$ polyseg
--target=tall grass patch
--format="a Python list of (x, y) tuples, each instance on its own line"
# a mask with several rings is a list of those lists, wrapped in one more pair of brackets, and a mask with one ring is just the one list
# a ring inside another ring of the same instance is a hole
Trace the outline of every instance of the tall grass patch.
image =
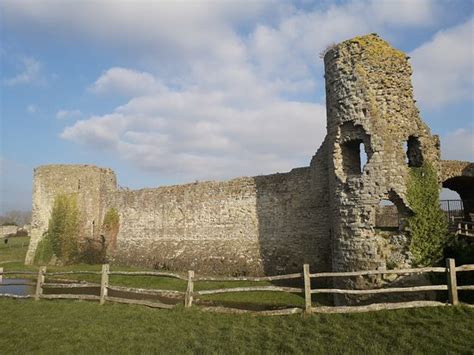
[(443, 257), (443, 252), (448, 240), (448, 226), (446, 218), (440, 207), (439, 198), (439, 185), (437, 173), (433, 166), (429, 162), (424, 162), (421, 167), (417, 167), (411, 168), (407, 188), (407, 198), (414, 215), (408, 218), (408, 223), (411, 237), (410, 250), (413, 256), (413, 260), (416, 265), (421, 266), (433, 265), (440, 261)]

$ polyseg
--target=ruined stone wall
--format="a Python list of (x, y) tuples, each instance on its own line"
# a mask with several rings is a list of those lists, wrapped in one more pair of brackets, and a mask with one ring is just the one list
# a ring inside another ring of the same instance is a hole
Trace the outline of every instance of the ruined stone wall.
[(103, 234), (101, 227), (107, 210), (113, 208), (117, 210), (120, 220), (119, 231), (114, 244), (106, 240), (108, 258), (113, 262), (132, 265), (175, 270), (193, 269), (201, 273), (233, 275), (252, 275), (277, 274), (300, 271), (302, 263), (309, 263), (314, 270), (330, 271), (330, 250), (326, 150), (323, 145), (314, 157), (311, 167), (294, 169), (288, 173), (240, 178), (222, 182), (205, 182), (151, 189), (131, 190), (117, 190), (114, 172), (110, 170), (87, 165), (52, 165), (35, 168), (33, 203), (32, 236), (26, 262), (32, 263), (37, 246), (48, 226), (55, 197), (63, 193), (76, 195), (81, 216), (83, 237), (100, 241)]
[(4, 226), (0, 226), (0, 238), (2, 238), (13, 235), (16, 235), (17, 231), (21, 228), (15, 225), (6, 225)]
[(440, 178), (442, 182), (446, 181), (453, 178), (462, 177), (474, 178), (474, 163), (466, 161), (448, 160), (443, 160), (439, 163), (441, 163), (441, 171)]
[(464, 214), (464, 219), (468, 221), (474, 221), (474, 163), (463, 161), (443, 160), (441, 163), (441, 172), (440, 177), (443, 187), (456, 191), (459, 195), (463, 202)]
[(327, 227), (322, 229), (318, 213), (328, 208), (317, 202), (308, 192), (311, 187), (311, 173), (309, 168), (299, 168), (288, 173), (236, 179), (222, 182), (206, 182), (133, 191), (116, 191), (108, 201), (108, 208), (117, 208), (120, 218), (120, 227), (115, 250), (109, 250), (109, 255), (115, 262), (175, 270), (193, 269), (201, 273), (233, 275), (251, 275), (274, 274), (300, 270), (303, 263), (308, 262), (320, 269), (328, 270)]
[(59, 194), (76, 194), (78, 205), (80, 212), (82, 233), (85, 238), (98, 238), (100, 233), (100, 223), (104, 214), (105, 200), (116, 187), (116, 177), (112, 170), (100, 168), (89, 165), (49, 165), (36, 168), (34, 174), (33, 199), (31, 231), (31, 239), (25, 262), (29, 264), (33, 262), (37, 246), (43, 235), (47, 230), (55, 197)]
[[(420, 166), (423, 161), (430, 161), (438, 167), (439, 153), (438, 136), (431, 136), (429, 129), (421, 120), (413, 98), (413, 92), (410, 78), (412, 70), (406, 56), (375, 35), (369, 35), (348, 40), (333, 48), (325, 55), (327, 129), (330, 193), (330, 198), (333, 233), (333, 251), (332, 266), (334, 271), (386, 268), (387, 260), (383, 246), (387, 243), (386, 236), (374, 230), (376, 209), (382, 199), (391, 200), (397, 207), (401, 215), (410, 215), (410, 207), (406, 198), (406, 183), (410, 166)], [(360, 149), (365, 150), (367, 161), (361, 169)], [(401, 267), (411, 262), (407, 259), (394, 266)], [(362, 280), (351, 282), (363, 288)]]
[[(102, 239), (100, 228), (107, 209), (116, 208), (120, 219), (119, 230), (113, 241), (104, 235), (108, 258), (118, 263), (176, 270), (193, 269), (202, 274), (248, 275), (277, 274), (300, 271), (303, 263), (309, 263), (312, 271), (346, 271), (385, 268), (401, 268), (410, 266), (409, 235), (405, 229), (405, 219), (412, 214), (406, 195), (408, 172), (428, 160), (440, 171), (440, 182), (460, 192), (469, 211), (474, 210), (474, 205), (466, 204), (473, 194), (473, 163), (439, 163), (439, 140), (421, 120), (413, 98), (411, 79), (412, 70), (406, 56), (375, 35), (369, 35), (352, 39), (331, 48), (325, 56), (327, 135), (308, 167), (295, 169), (288, 173), (239, 178), (222, 182), (207, 182), (132, 191), (117, 190), (115, 176), (111, 170), (90, 166), (66, 165), (40, 167), (35, 170), (33, 201), (32, 239), (26, 262), (32, 262), (37, 243), (46, 230), (54, 198), (59, 193), (77, 193), (85, 237)], [(377, 216), (381, 200), (391, 200), (395, 206), (400, 223), (396, 229), (394, 219), (386, 226), (377, 226)], [(342, 280), (337, 286), (364, 288), (382, 282), (381, 278)]]

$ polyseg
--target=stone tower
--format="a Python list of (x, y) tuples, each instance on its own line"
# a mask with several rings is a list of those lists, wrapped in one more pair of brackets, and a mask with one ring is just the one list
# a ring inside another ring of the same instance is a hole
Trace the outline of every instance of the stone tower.
[(113, 170), (87, 165), (47, 165), (35, 168), (34, 175), (31, 240), (25, 262), (29, 264), (33, 263), (37, 245), (47, 230), (55, 197), (59, 194), (76, 194), (78, 207), (81, 212), (82, 234), (83, 238), (99, 238), (101, 222), (103, 218), (107, 195), (116, 189), (116, 178)]
[[(411, 81), (412, 69), (405, 54), (393, 48), (374, 33), (346, 41), (328, 50), (324, 58), (326, 86), (327, 128), (326, 140), (328, 155), (329, 200), (332, 222), (332, 270), (343, 271), (386, 268), (388, 256), (384, 254), (384, 246), (394, 241), (389, 238), (401, 238), (401, 245), (408, 246), (403, 219), (412, 213), (406, 198), (406, 182), (410, 167), (420, 166), (424, 160), (439, 166), (439, 140), (437, 136), (432, 136), (429, 129), (421, 120), (415, 103)], [(376, 228), (376, 210), (384, 199), (390, 201), (396, 206), (400, 220), (399, 230), (390, 236), (380, 232)], [(408, 251), (399, 250), (398, 267), (410, 263)], [(354, 286), (365, 287), (361, 284)]]

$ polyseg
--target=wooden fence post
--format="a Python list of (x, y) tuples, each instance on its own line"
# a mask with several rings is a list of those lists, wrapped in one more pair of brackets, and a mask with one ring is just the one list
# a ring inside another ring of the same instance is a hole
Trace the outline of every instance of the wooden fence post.
[(3, 281), (3, 267), (0, 267), (0, 283), (4, 282)]
[(194, 272), (193, 270), (189, 270), (188, 273), (188, 281), (187, 288), (185, 296), (185, 307), (188, 308), (192, 306), (193, 298), (194, 284), (193, 280), (194, 276)]
[(100, 303), (102, 306), (105, 302), (108, 293), (109, 279), (109, 264), (103, 264), (102, 267), (101, 280), (100, 299)]
[(311, 295), (311, 282), (309, 264), (304, 264), (303, 267), (304, 286), (305, 298), (305, 313), (310, 315), (311, 311), (312, 304)]
[(458, 294), (457, 287), (455, 259), (449, 258), (450, 259), (446, 259), (446, 269), (447, 273), (448, 289), (449, 300), (452, 305), (456, 305), (459, 303), (458, 298)]
[(46, 266), (41, 266), (39, 269), (37, 279), (35, 295), (34, 297), (35, 301), (38, 301), (43, 293), (43, 284), (45, 280)]

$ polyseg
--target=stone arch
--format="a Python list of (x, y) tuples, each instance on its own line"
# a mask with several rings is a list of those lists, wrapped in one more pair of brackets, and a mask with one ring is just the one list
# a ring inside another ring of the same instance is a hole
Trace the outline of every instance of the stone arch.
[(457, 161), (441, 161), (441, 174), (442, 186), (458, 193), (463, 203), (464, 215), (464, 219), (468, 221), (474, 220), (474, 163)]
[(413, 215), (412, 211), (398, 194), (391, 188), (380, 201), (376, 208), (375, 223), (375, 227), (381, 229), (396, 229), (402, 232), (406, 227), (406, 221), (409, 216)]
[(474, 177), (466, 176), (455, 176), (457, 177), (452, 177), (444, 181), (443, 182), (442, 186), (458, 193), (463, 203), (464, 219), (471, 222), (474, 218)]

